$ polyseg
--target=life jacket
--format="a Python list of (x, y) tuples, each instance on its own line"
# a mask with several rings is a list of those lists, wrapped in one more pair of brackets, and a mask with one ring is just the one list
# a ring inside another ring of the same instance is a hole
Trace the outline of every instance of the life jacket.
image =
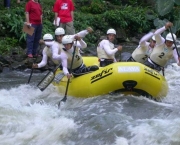
[[(81, 55), (79, 51), (79, 48), (75, 48), (76, 50), (75, 51), (74, 58), (73, 62), (72, 69), (75, 69), (79, 67), (83, 64), (83, 60)], [(68, 69), (70, 69), (73, 56), (73, 53), (71, 53), (65, 50), (67, 49), (63, 48), (64, 53), (67, 55), (68, 59), (67, 58), (68, 64)], [(70, 48), (73, 49), (74, 49), (74, 47)]]
[(132, 54), (132, 58), (137, 62), (144, 63), (150, 55), (152, 51), (152, 49), (149, 45), (149, 41), (148, 43), (147, 41), (145, 46), (140, 46), (140, 45), (134, 50)]
[(155, 47), (152, 52), (150, 56), (150, 59), (157, 64), (163, 67), (164, 66), (165, 66), (169, 59), (170, 60), (172, 58), (173, 54), (173, 49), (174, 49), (173, 47), (169, 48), (165, 45), (165, 43), (163, 43), (163, 44)]
[(105, 48), (100, 48), (100, 43), (104, 43), (104, 41), (108, 41), (109, 43), (109, 45), (110, 49), (114, 49), (114, 44), (112, 43), (108, 40), (102, 40), (99, 44), (97, 48), (97, 54), (99, 59), (103, 58), (104, 59), (114, 59), (114, 55), (109, 56), (108, 54), (107, 56), (107, 54), (104, 49)]

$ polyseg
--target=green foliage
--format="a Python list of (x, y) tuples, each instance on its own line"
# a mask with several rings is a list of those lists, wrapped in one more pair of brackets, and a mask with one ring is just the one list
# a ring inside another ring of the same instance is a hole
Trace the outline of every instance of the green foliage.
[(76, 32), (78, 32), (85, 29), (90, 26), (95, 30), (95, 33), (91, 34), (92, 35), (88, 35), (83, 39), (89, 44), (87, 45), (92, 45), (96, 43), (101, 35), (103, 34), (101, 33), (103, 32), (99, 33), (101, 29), (101, 31), (107, 31), (106, 30), (108, 26), (108, 24), (107, 23), (102, 21), (103, 17), (103, 15), (97, 15), (87, 14), (79, 12), (75, 12), (75, 20), (74, 27), (76, 28)]
[[(110, 27), (116, 29), (124, 29), (128, 37), (130, 37), (138, 33), (144, 33), (152, 29), (162, 26), (167, 20), (171, 21), (174, 25), (173, 30), (177, 35), (180, 30), (180, 0), (161, 0), (153, 1), (157, 4), (153, 7), (155, 5), (147, 5), (147, 1), (141, 0), (127, 0), (129, 1), (121, 0), (111, 0), (107, 1), (99, 0), (74, 0), (75, 8), (76, 6), (74, 26), (77, 32), (86, 29), (89, 25), (94, 29), (94, 33), (88, 35), (83, 39), (90, 45), (96, 45), (97, 42), (102, 35), (105, 35), (106, 32)], [(10, 9), (4, 8), (3, 5), (0, 5), (0, 37), (6, 37), (9, 39), (0, 39), (0, 43), (1, 47), (0, 49), (0, 53), (3, 53), (13, 46), (24, 45), (25, 43), (26, 34), (22, 32), (22, 26), (25, 19), (24, 9), (26, 1), (22, 1), (21, 5), (16, 4), (16, 1), (11, 1), (11, 5)], [(54, 13), (52, 12), (52, 8), (55, 1), (47, 0), (40, 0), (41, 4), (43, 8), (43, 34), (48, 33), (54, 34), (55, 28), (52, 23), (54, 19)]]
[(0, 54), (2, 55), (6, 54), (10, 51), (12, 47), (16, 47), (18, 42), (19, 41), (15, 38), (14, 37), (10, 38), (6, 37), (8, 38), (4, 38), (0, 40), (0, 47), (1, 45), (0, 50)]
[(133, 32), (140, 33), (150, 30), (152, 25), (150, 21), (149, 22), (146, 16), (147, 14), (147, 9), (140, 7), (133, 8), (132, 6), (124, 6), (126, 7), (122, 7), (118, 10), (113, 10), (107, 11), (104, 15), (104, 17), (106, 20), (110, 25), (111, 26), (118, 28), (122, 28), (125, 29), (128, 34), (133, 34)]
[(42, 36), (47, 33), (49, 33), (53, 35), (54, 35), (55, 27), (56, 26), (52, 25), (52, 21), (50, 21), (46, 19), (44, 20), (43, 21), (43, 29)]
[(89, 2), (90, 3), (88, 7), (86, 6), (84, 6), (80, 7), (80, 10), (85, 13), (98, 14), (102, 14), (103, 13), (107, 10), (107, 6), (105, 2), (106, 1), (98, 0), (91, 0), (93, 1)]
[[(173, 22), (174, 26), (173, 29), (172, 27), (173, 32), (178, 34), (180, 31), (180, 22), (179, 24), (180, 18), (180, 1), (178, 0), (173, 0), (175, 1), (169, 0), (158, 0), (156, 4), (157, 6), (157, 10), (160, 16), (158, 17), (161, 19), (156, 18), (154, 23), (158, 24), (156, 26), (159, 27), (161, 23), (159, 23), (160, 21), (167, 22), (165, 21), (169, 21)], [(157, 22), (158, 19), (158, 23)]]
[(119, 0), (111, 0), (110, 2), (115, 5), (121, 5), (121, 1)]
[(157, 0), (157, 7), (158, 13), (162, 16), (163, 16), (170, 12), (172, 9), (174, 5), (174, 2), (171, 0)]
[(107, 8), (106, 7), (105, 1), (104, 3), (102, 0), (93, 0), (91, 3), (90, 8), (89, 6), (90, 12), (90, 13), (95, 14), (101, 14), (106, 11)]
[[(2, 31), (2, 33), (0, 34), (7, 36), (15, 35), (17, 37), (21, 37), (22, 28), (24, 20), (24, 9), (19, 7), (15, 8), (17, 9), (6, 9), (3, 11), (2, 12), (3, 14), (1, 15), (0, 24), (2, 26), (3, 30), (7, 30), (6, 31)], [(6, 32), (9, 31), (9, 33)]]
[(180, 5), (180, 1), (178, 0), (174, 0), (175, 4)]

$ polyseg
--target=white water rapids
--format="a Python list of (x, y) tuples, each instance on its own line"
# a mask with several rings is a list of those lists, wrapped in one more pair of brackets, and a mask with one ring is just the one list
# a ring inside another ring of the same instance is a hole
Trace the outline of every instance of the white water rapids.
[(60, 109), (57, 108), (57, 103), (65, 96), (62, 94), (58, 94), (56, 88), (51, 84), (45, 91), (41, 92), (36, 86), (38, 82), (43, 76), (45, 74), (34, 74), (32, 78), (32, 83), (26, 85), (29, 75), (28, 73), (12, 72), (0, 74), (0, 145), (180, 145), (180, 82), (180, 67), (174, 64), (169, 66), (165, 71), (165, 76), (169, 85), (169, 91), (167, 97), (162, 100), (162, 102), (156, 102), (143, 97), (116, 95), (107, 95), (84, 99), (75, 98), (68, 96), (66, 103), (61, 105)]

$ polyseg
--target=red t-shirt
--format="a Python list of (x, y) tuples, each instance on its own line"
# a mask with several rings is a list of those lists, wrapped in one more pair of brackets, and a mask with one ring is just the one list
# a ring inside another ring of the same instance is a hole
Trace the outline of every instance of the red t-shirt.
[(29, 0), (29, 3), (28, 1), (25, 7), (25, 12), (28, 12), (29, 14), (29, 19), (30, 23), (35, 24), (41, 24), (42, 9), (40, 4), (31, 0)]
[(74, 11), (75, 7), (74, 9), (74, 5), (72, 1), (73, 0), (56, 0), (55, 5), (54, 3), (53, 11), (57, 13), (58, 13), (58, 17), (60, 17), (60, 22), (63, 23), (71, 22), (72, 20), (71, 11)]

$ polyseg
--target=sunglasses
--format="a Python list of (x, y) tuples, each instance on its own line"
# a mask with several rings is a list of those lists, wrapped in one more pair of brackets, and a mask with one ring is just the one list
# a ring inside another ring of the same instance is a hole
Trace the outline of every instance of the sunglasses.
[(45, 39), (47, 40), (43, 40), (46, 41), (54, 41), (50, 39)]
[(56, 35), (56, 37), (63, 37), (65, 35)]

